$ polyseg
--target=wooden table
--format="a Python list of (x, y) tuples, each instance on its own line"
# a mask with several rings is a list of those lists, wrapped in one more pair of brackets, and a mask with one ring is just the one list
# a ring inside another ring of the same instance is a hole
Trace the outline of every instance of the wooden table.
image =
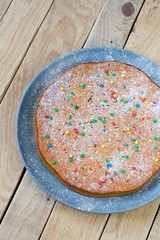
[(0, 184), (0, 213), (1, 217), (0, 240), (14, 239), (18, 240), (55, 239), (78, 239), (125, 240), (136, 239), (134, 240), (152, 239), (156, 240), (160, 239), (160, 198), (141, 208), (128, 212), (116, 214), (95, 214), (78, 211), (62, 204), (49, 196), (35, 183), (25, 169), (18, 152), (15, 134), (16, 117), (18, 106), (26, 88), (38, 72), (50, 62), (62, 55), (80, 48), (98, 46), (113, 46), (128, 49), (143, 55), (149, 58), (160, 65), (160, 0), (131, 0), (128, 4), (126, 0), (54, 0), (0, 0), (0, 17), (1, 21), (0, 32), (0, 99), (1, 103), (0, 108), (0, 164), (1, 175)]

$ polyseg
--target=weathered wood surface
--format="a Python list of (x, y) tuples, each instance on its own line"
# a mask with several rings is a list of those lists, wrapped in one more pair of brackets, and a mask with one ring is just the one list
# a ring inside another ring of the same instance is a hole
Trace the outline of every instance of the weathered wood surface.
[[(2, 203), (0, 205), (1, 217), (5, 210), (23, 171), (23, 165), (16, 148), (15, 131), (15, 124), (16, 114), (20, 100), (27, 86), (34, 76), (47, 64), (59, 56), (82, 47), (99, 46), (118, 46), (122, 47), (126, 41), (130, 30), (143, 1), (132, 0), (126, 11), (126, 5), (127, 1), (120, 0), (110, 1), (98, 1), (94, 0), (80, 1), (70, 1), (56, 0), (53, 4), (21, 65), (1, 104), (0, 111), (2, 130), (0, 144), (1, 151), (0, 168), (3, 181), (0, 186), (2, 190), (0, 199)], [(111, 215), (108, 221), (109, 215), (92, 214), (78, 211), (57, 202), (55, 206), (55, 200), (51, 198), (40, 189), (26, 172), (4, 217), (0, 230), (1, 239), (35, 239), (76, 239), (117, 239), (142, 239), (146, 237), (149, 231), (159, 204), (159, 199), (139, 209), (126, 213)], [(131, 50), (146, 56), (158, 63), (159, 57), (155, 55), (159, 45), (158, 39), (160, 34), (158, 13), (160, 10), (160, 1), (150, 1), (145, 2), (132, 33), (129, 37), (126, 47)], [(159, 218), (158, 214), (150, 234), (151, 239), (156, 239), (158, 235)], [(146, 47), (142, 46), (144, 41), (147, 41)], [(108, 29), (108, 34), (104, 33), (104, 29)], [(136, 228), (136, 234), (132, 233)], [(158, 45), (156, 50), (154, 44)], [(7, 19), (8, 10), (5, 17)], [(143, 32), (143, 37), (139, 32)], [(150, 48), (155, 48), (152, 52)], [(149, 36), (152, 32), (153, 36)]]

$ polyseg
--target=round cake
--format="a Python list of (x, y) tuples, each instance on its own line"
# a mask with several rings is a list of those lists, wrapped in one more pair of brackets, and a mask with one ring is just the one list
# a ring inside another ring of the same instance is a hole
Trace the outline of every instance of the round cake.
[(35, 131), (37, 147), (41, 159), (51, 172), (64, 184), (71, 189), (80, 193), (92, 196), (109, 196), (126, 194), (134, 191), (140, 188), (150, 180), (160, 169), (160, 88), (143, 72), (139, 69), (125, 63), (113, 61), (109, 61), (96, 63), (84, 63), (71, 68), (45, 89), (38, 103), (35, 114)]

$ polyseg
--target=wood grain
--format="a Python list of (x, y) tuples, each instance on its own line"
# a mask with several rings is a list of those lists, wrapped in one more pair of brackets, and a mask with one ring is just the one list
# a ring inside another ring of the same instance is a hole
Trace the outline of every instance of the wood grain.
[(0, 22), (1, 20), (4, 16), (9, 7), (13, 0), (1, 0), (0, 3)]
[(157, 205), (159, 204), (159, 200), (155, 200), (155, 201), (147, 205), (135, 210), (128, 212), (116, 214), (112, 214), (103, 233), (101, 240), (119, 239), (128, 240), (146, 239), (148, 232), (154, 218), (155, 213), (157, 209)]
[[(2, 240), (9, 239), (23, 240), (34, 239), (38, 239), (39, 235), (43, 228), (44, 223), (49, 215), (55, 201), (55, 200), (45, 193), (31, 178), (27, 172), (23, 178), (23, 182), (27, 188), (19, 188), (7, 213), (0, 227), (0, 235)], [(18, 234), (20, 230), (21, 234)]]
[(90, 46), (88, 47), (101, 46), (120, 47), (122, 48), (126, 40), (132, 26), (137, 15), (144, 0), (132, 0), (128, 2), (127, 0), (116, 0), (112, 1), (106, 1), (106, 2), (97, 20), (87, 41), (85, 47)]
[(52, 215), (46, 228), (44, 233), (40, 239), (44, 240), (55, 239), (53, 240), (62, 239), (68, 240), (75, 239), (81, 240), (83, 239), (87, 240), (94, 239), (98, 239), (100, 235), (106, 221), (108, 217), (108, 215), (100, 215), (91, 213), (87, 213), (73, 209), (62, 204), (58, 202), (57, 202), (55, 207), (52, 213)]
[[(47, 64), (52, 60), (59, 56), (82, 46), (100, 10), (103, 5), (104, 1), (89, 0), (87, 1), (69, 1), (57, 0), (53, 5), (38, 33), (23, 62), (3, 100), (0, 109), (1, 127), (0, 150), (1, 153), (0, 158), (0, 169), (1, 173), (0, 190), (0, 210), (1, 216), (6, 208), (22, 173), (23, 167), (22, 161), (18, 153), (15, 135), (16, 115), (21, 98), (26, 88), (36, 74)], [(27, 190), (27, 185), (26, 187), (22, 180), (20, 187)], [(13, 231), (14, 230), (11, 225), (9, 231)], [(89, 11), (87, 10), (90, 5)], [(31, 194), (29, 198), (32, 198)], [(23, 232), (19, 232), (20, 235)]]
[[(160, 19), (159, 15), (160, 9), (160, 0), (148, 0), (145, 4), (138, 18), (134, 27), (134, 31), (131, 34), (126, 45), (127, 49), (137, 52), (149, 58), (154, 61), (158, 64), (160, 64), (160, 51), (159, 53), (160, 45)], [(158, 199), (149, 204), (142, 208), (126, 213), (122, 214), (112, 215), (111, 216), (106, 227), (102, 236), (102, 240), (113, 239), (116, 237), (116, 239), (121, 238), (125, 240), (129, 239), (146, 239), (149, 229), (151, 225), (160, 202), (160, 197)], [(131, 231), (133, 237), (131, 238)]]
[(39, 1), (37, 5), (37, 0), (28, 1), (17, 0), (13, 1), (1, 23), (0, 32), (0, 43), (1, 41), (0, 48), (0, 102), (5, 92), (18, 68), (32, 41), (45, 16), (53, 1), (54, 0), (47, 0), (49, 1), (43, 0)]
[(154, 223), (148, 238), (148, 240), (158, 240), (160, 237), (160, 211), (159, 209), (158, 215), (157, 215)]

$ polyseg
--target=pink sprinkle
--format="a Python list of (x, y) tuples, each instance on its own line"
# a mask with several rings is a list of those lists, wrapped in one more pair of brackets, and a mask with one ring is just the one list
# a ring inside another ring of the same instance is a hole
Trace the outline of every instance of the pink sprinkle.
[(115, 174), (111, 173), (111, 177), (114, 177), (114, 175)]
[(109, 71), (106, 69), (105, 68), (104, 73), (107, 73)]
[(137, 130), (137, 133), (140, 133), (140, 130)]
[(136, 117), (134, 116), (138, 115), (136, 113), (132, 113), (132, 116)]
[(48, 115), (43, 116), (46, 118), (49, 118)]
[(112, 95), (116, 93), (114, 92), (113, 90), (111, 93)]
[(99, 146), (99, 143), (98, 142), (94, 143), (98, 146)]
[(115, 122), (110, 123), (114, 126), (115, 126)]
[(72, 169), (73, 172), (76, 172), (77, 169), (74, 167)]
[(112, 100), (114, 98), (112, 94), (110, 97)]
[(132, 167), (132, 170), (136, 170), (136, 167)]
[(80, 132), (76, 129), (74, 129), (74, 132), (76, 133)]
[(100, 181), (99, 179), (98, 184), (101, 185), (102, 183), (101, 179)]
[(143, 170), (140, 168), (138, 168), (137, 171), (141, 172)]

